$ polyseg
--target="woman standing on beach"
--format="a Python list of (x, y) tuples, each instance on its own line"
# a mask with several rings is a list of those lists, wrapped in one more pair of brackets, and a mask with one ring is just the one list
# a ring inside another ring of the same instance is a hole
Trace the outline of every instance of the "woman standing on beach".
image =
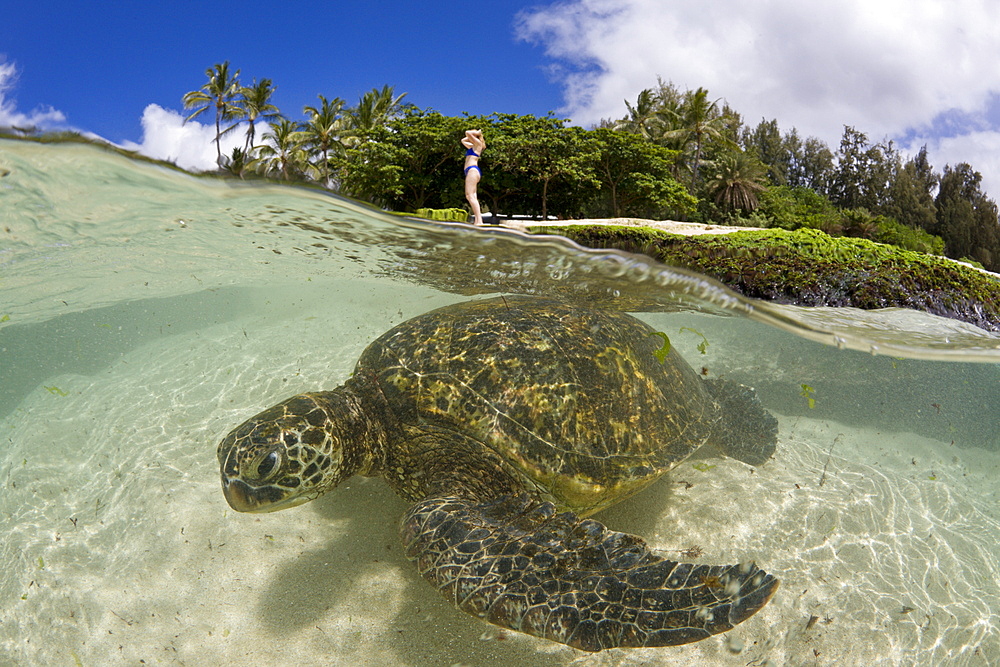
[(482, 131), (478, 130), (467, 130), (464, 137), (461, 141), (462, 145), (467, 149), (464, 162), (465, 194), (474, 215), (473, 225), (482, 225), (483, 221), (477, 193), (478, 184), (482, 176), (482, 172), (478, 163), (486, 146)]

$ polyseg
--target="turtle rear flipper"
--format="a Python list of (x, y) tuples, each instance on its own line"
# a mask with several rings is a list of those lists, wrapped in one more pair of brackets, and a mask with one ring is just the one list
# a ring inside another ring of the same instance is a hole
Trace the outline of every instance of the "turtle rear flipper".
[(446, 598), (461, 609), (497, 625), (590, 651), (616, 647), (646, 647), (684, 644), (729, 630), (764, 606), (778, 587), (778, 580), (750, 563), (731, 566), (694, 565), (674, 562), (653, 554), (641, 538), (609, 530), (594, 520), (582, 520), (570, 512), (557, 514), (554, 505), (519, 497), (506, 496), (494, 501), (479, 503), (456, 497), (435, 497), (418, 502), (403, 518), (401, 534), (407, 556), (417, 564), (420, 574), (438, 588)]
[(720, 405), (721, 409), (718, 444), (725, 455), (754, 466), (763, 464), (774, 454), (777, 440), (778, 425), (776, 418), (763, 407), (753, 388), (732, 381), (715, 379), (717, 380), (705, 380), (710, 386), (710, 390)]

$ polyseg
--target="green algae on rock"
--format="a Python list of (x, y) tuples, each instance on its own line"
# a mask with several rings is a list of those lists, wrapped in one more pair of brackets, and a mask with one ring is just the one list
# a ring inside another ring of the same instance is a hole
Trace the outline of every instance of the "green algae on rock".
[(892, 307), (908, 308), (967, 322), (989, 331), (1000, 331), (1000, 281), (984, 273), (954, 261), (857, 238), (833, 237), (813, 228), (790, 231), (777, 229), (740, 231), (727, 234), (687, 236), (645, 227), (602, 225), (565, 225), (528, 228), (531, 233), (562, 235), (588, 248), (613, 248), (646, 254), (660, 261), (704, 273), (747, 297), (803, 306), (853, 307), (868, 310)]

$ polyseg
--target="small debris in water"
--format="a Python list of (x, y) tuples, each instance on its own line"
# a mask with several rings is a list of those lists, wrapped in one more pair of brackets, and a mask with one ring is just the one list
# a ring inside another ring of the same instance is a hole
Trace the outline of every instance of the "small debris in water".
[(704, 553), (702, 548), (698, 544), (685, 549), (678, 550), (678, 553), (682, 556), (688, 558), (696, 558), (700, 557)]

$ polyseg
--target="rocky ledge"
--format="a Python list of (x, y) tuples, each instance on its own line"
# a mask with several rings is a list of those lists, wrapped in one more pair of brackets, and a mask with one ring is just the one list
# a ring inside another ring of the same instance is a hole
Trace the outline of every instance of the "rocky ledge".
[(667, 264), (693, 270), (712, 277), (747, 297), (803, 306), (826, 306), (874, 309), (893, 307), (908, 308), (968, 322), (988, 331), (1000, 331), (1000, 277), (942, 257), (932, 256), (856, 238), (832, 237), (818, 230), (758, 229), (713, 233), (711, 227), (697, 233), (675, 233), (635, 224), (627, 225), (601, 224), (578, 224), (527, 226), (530, 233), (561, 235), (589, 248), (613, 248), (645, 254)]

